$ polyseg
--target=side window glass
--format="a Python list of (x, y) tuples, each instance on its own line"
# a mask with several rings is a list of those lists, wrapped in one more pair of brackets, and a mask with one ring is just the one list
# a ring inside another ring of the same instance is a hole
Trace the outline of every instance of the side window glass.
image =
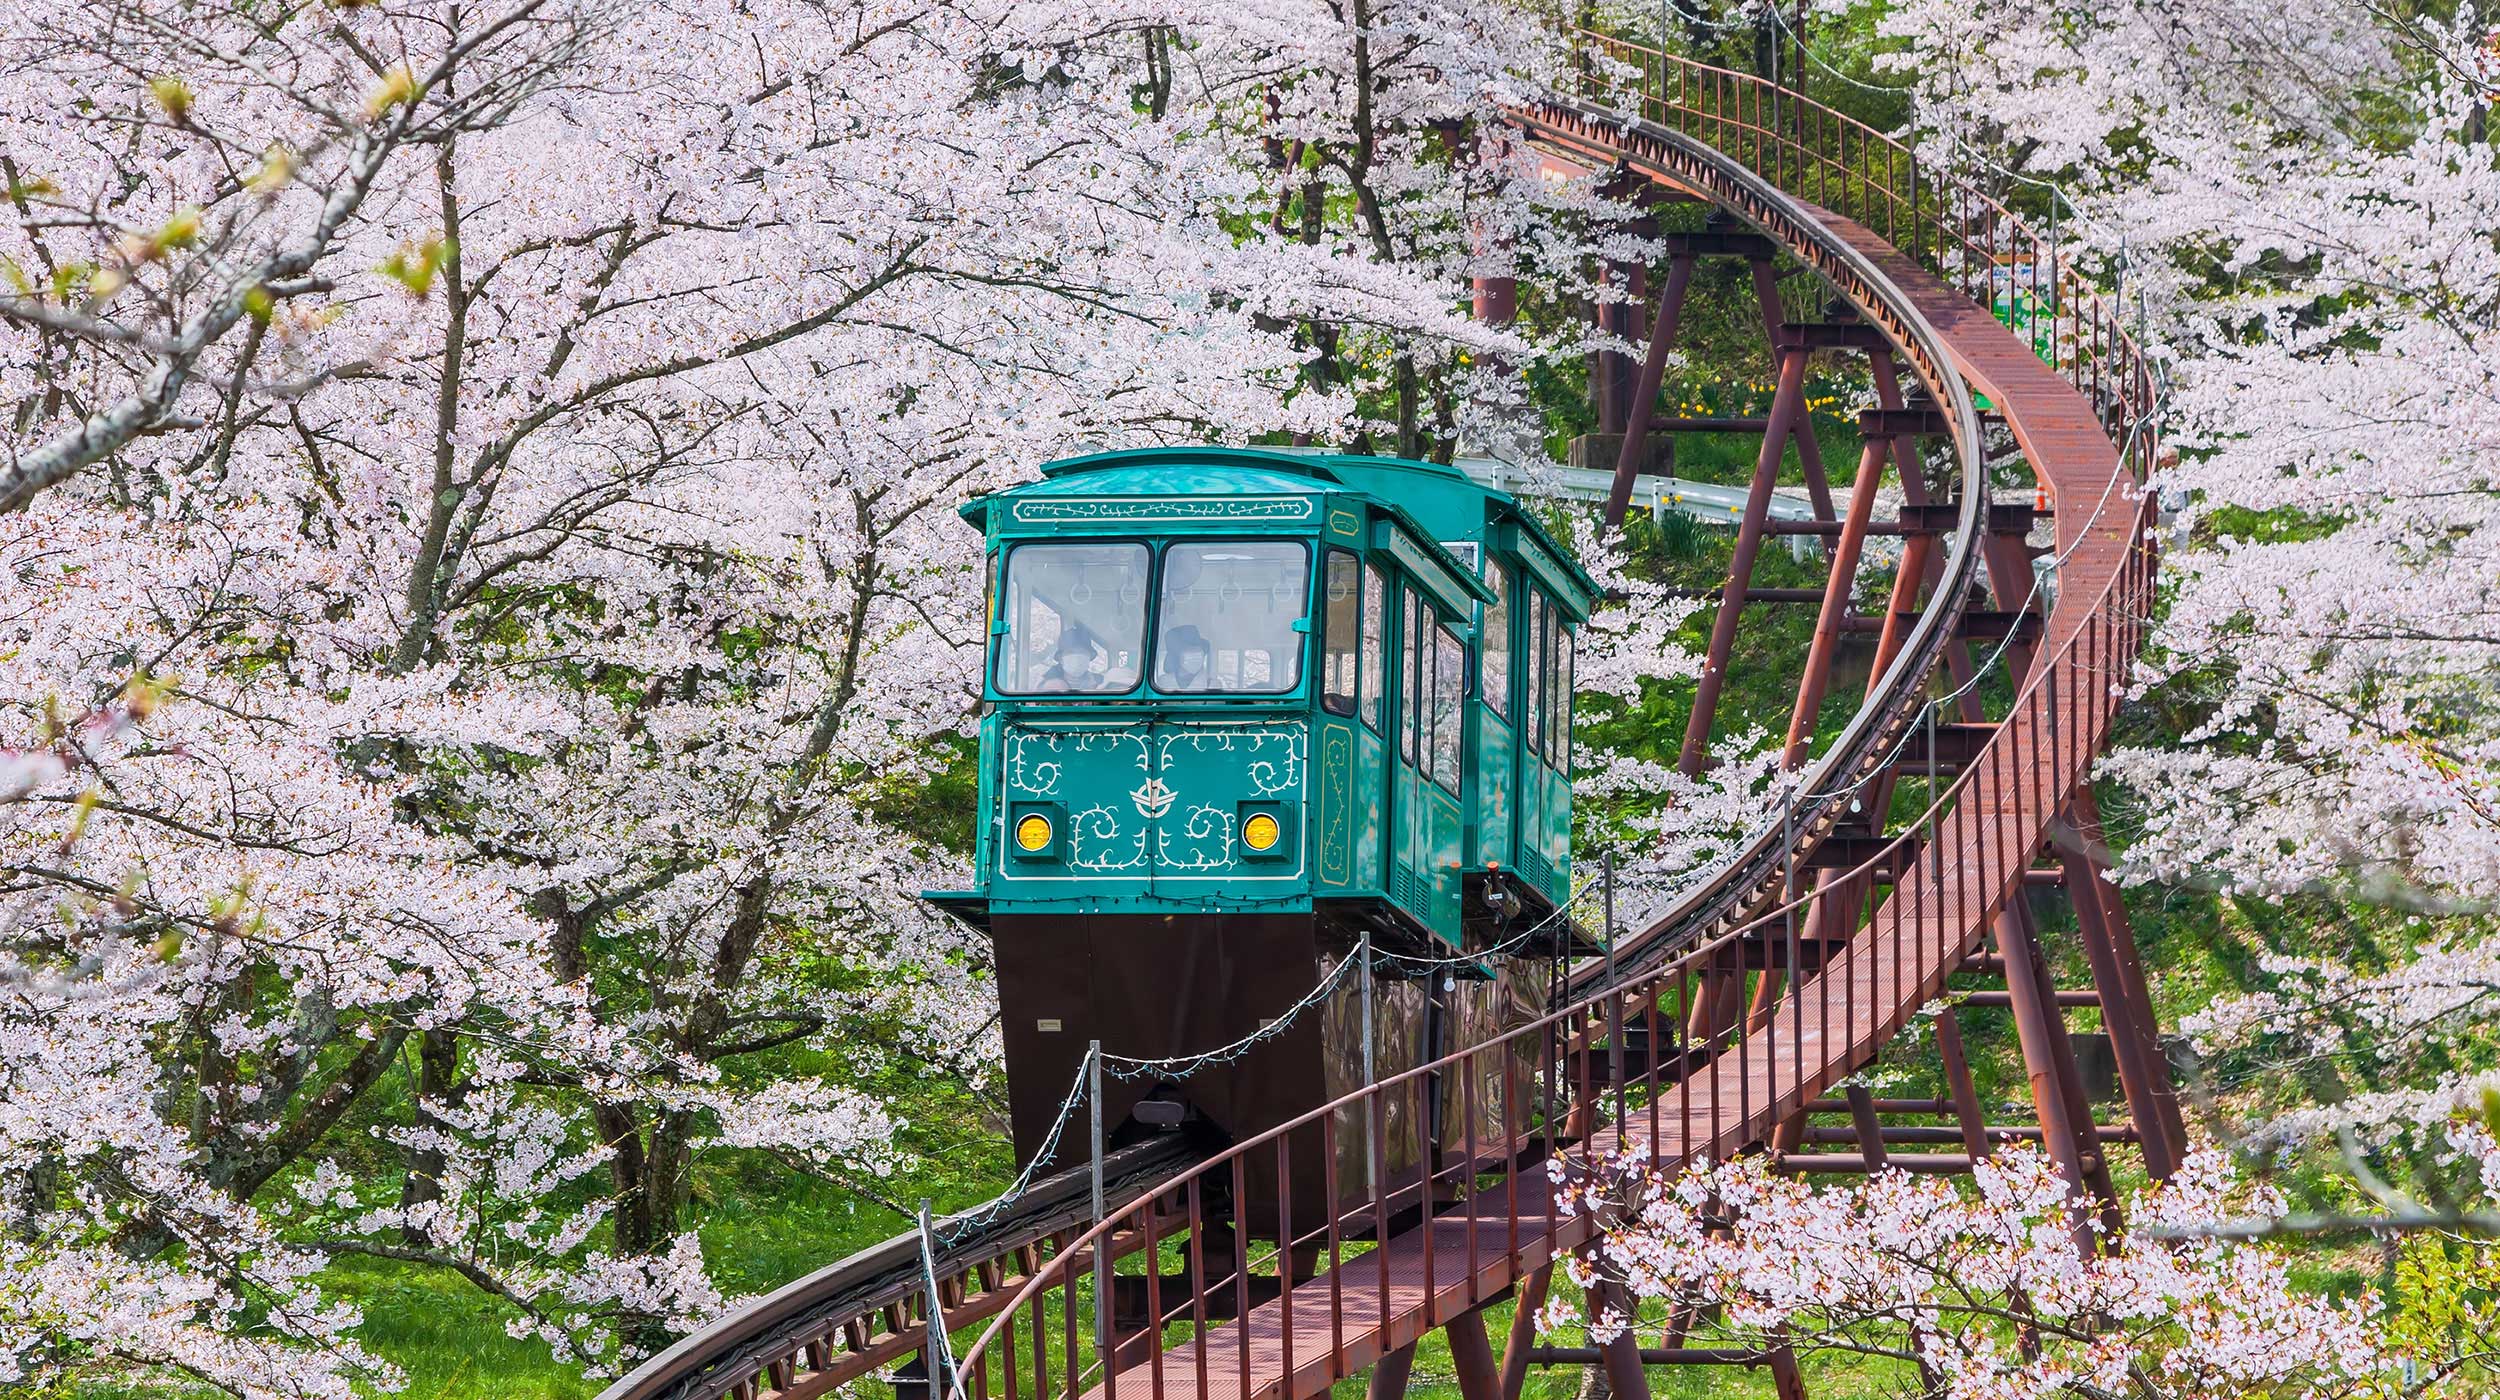
[(1427, 778), (1433, 776), (1433, 752), (1438, 719), (1436, 678), (1434, 674), (1434, 656), (1431, 638), (1436, 624), (1436, 613), (1428, 603), (1419, 606), (1414, 643), (1409, 649), (1408, 655), (1417, 673), (1418, 723), (1416, 767)]
[(1498, 560), (1487, 565), (1485, 581), (1496, 597), (1484, 610), (1484, 626), (1481, 640), (1482, 670), (1481, 698), (1494, 714), (1507, 722), (1511, 714), (1510, 685), (1510, 624), (1509, 581), (1507, 571)]
[(1367, 563), (1363, 568), (1362, 625), (1359, 686), (1359, 704), (1363, 721), (1376, 732), (1380, 730), (1385, 681), (1384, 637), (1386, 628), (1385, 582), (1378, 567)]
[(1543, 636), (1545, 700), (1547, 734), (1544, 749), (1549, 764), (1559, 769), (1566, 767), (1568, 762), (1567, 694), (1562, 679), (1564, 661), (1559, 641), (1562, 631), (1560, 610), (1547, 601), (1539, 609)]
[(1417, 750), (1416, 739), (1420, 717), (1421, 669), (1416, 663), (1419, 628), (1419, 598), (1410, 588), (1402, 591), (1404, 601), (1401, 640), (1402, 698), (1403, 712), (1399, 719), (1402, 734), (1401, 752), (1410, 764), (1415, 761)]
[(1465, 647), (1446, 626), (1434, 627), (1434, 739), (1432, 761), (1434, 779), (1454, 795), (1459, 793), (1465, 660)]
[(1573, 685), (1576, 650), (1575, 636), (1567, 623), (1558, 628), (1561, 663), (1559, 667), (1559, 692), (1555, 703), (1559, 736), (1555, 753), (1555, 766), (1567, 775), (1572, 769), (1572, 735), (1571, 720), (1576, 707), (1576, 696)]
[(1348, 551), (1332, 548), (1327, 551), (1324, 584), (1324, 614), (1323, 707), (1330, 713), (1348, 717), (1354, 715), (1358, 690), (1357, 660), (1360, 637), (1360, 572), (1357, 558)]
[(1524, 640), (1527, 709), (1523, 729), (1523, 737), (1529, 750), (1542, 754), (1544, 742), (1544, 665), (1540, 646), (1544, 601), (1541, 595), (1532, 588), (1526, 594), (1526, 625)]

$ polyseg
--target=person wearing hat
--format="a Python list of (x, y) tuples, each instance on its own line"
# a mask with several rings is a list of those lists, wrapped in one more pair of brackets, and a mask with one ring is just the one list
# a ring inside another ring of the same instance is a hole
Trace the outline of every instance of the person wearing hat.
[(1160, 656), (1161, 672), (1157, 680), (1157, 688), (1169, 692), (1198, 692), (1212, 689), (1211, 645), (1195, 625), (1182, 623), (1165, 634)]
[(1043, 692), (1093, 691), (1101, 687), (1102, 681), (1094, 669), (1098, 649), (1090, 631), (1080, 624), (1071, 624), (1061, 634), (1057, 643), (1055, 659), (1045, 671), (1038, 689)]

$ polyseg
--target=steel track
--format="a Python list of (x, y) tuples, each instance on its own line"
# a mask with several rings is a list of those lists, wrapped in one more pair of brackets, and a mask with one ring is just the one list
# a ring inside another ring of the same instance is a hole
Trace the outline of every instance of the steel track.
[[(1536, 141), (1686, 189), (1739, 216), (1825, 278), (1881, 329), (1947, 413), (1959, 467), (1959, 514), (1941, 581), (1897, 658), (1840, 735), (1804, 776), (1794, 821), (1760, 831), (1707, 881), (1621, 945), (1613, 975), (1619, 984), (1647, 974), (1692, 948), (1741, 927), (1772, 905), (1838, 823), (1858, 786), (1883, 767), (1925, 706), (1927, 687), (1972, 588), (1987, 518), (1987, 486), (1975, 407), (1933, 328), (1865, 253), (1822, 222), (1823, 211), (1784, 191), (1779, 182), (1705, 140), (1576, 99), (1549, 97), (1517, 103), (1508, 115)], [(604, 1391), (601, 1400), (711, 1400), (716, 1397), (808, 1399), (917, 1351), (925, 1331), (925, 1297), (917, 1234), (904, 1234), (776, 1291), (665, 1351)], [(1087, 1266), (1085, 1244), (1045, 1261), (1040, 1248), (1071, 1245), (1070, 1235), (1092, 1219), (1082, 1170), (1049, 1177), (939, 1255), (941, 1305), (951, 1328), (992, 1317), (1037, 1275), (1080, 1276)], [(1116, 1153), (1110, 1169), (1112, 1214), (1198, 1172), (1211, 1156), (1172, 1139)], [(1602, 968), (1592, 966), (1573, 979), (1574, 998), (1605, 987)], [(1111, 1254), (1126, 1247), (1097, 1230)], [(1919, 194), (1913, 169), (1909, 203), (1917, 211)]]
[[(813, 1354), (822, 1364), (811, 1368), (808, 1388), (788, 1387), (791, 1396), (820, 1394), (918, 1351), (922, 1343), (926, 1289), (920, 1236), (916, 1228), (858, 1252), (763, 1296), (646, 1361), (602, 1391), (601, 1400), (693, 1400), (753, 1393), (759, 1382), (771, 1388), (776, 1361)], [(959, 1296), (946, 1305), (948, 1316), (960, 1322), (988, 1314), (981, 1307), (985, 1293), (1003, 1301), (1039, 1258), (1019, 1259), (1092, 1224), (1090, 1168), (1084, 1164), (1035, 1180), (1020, 1197), (987, 1203), (932, 1223), (936, 1238), (960, 1237), (936, 1250), (937, 1276)], [(1185, 1171), (1207, 1154), (1180, 1134), (1166, 1134), (1106, 1155), (1105, 1205), (1116, 1212), (1158, 1182)]]

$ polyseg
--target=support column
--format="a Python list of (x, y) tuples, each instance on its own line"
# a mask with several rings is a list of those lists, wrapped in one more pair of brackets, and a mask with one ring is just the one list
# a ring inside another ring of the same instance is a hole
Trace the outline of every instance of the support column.
[(1990, 1153), (1991, 1146), (1958, 1025), (1958, 1012), (1948, 1004), (1934, 1022), (1934, 1034), (1940, 1063), (1964, 1146), (1974, 1164)]
[(1864, 446), (1846, 518), (1830, 553), (1830, 571), (1786, 738), (1783, 766), (1798, 767), (1807, 755), (1841, 638), (1842, 626), (1886, 456), (1880, 439), (1869, 439)]
[(1472, 309), (1475, 319), (1489, 325), (1507, 325), (1516, 319), (1516, 281), (1510, 276), (1474, 278), (1472, 287), (1473, 293)]
[[(1923, 470), (1914, 437), (1894, 436), (1886, 439), (1897, 475), (1903, 482), (1905, 504), (1923, 504), (1925, 499)], [(1870, 370), (1877, 396), (1878, 407), (1885, 410), (1897, 410), (1906, 406), (1889, 349), (1877, 348), (1869, 353)]]
[(1698, 973), (1685, 1028), (1688, 1053), (1715, 1048), (1715, 1041), (1737, 1025), (1743, 1010), (1744, 969), (1740, 950), (1733, 943), (1711, 956), (1709, 962)]
[[(1629, 357), (1615, 350), (1591, 350), (1586, 361), (1591, 400), (1600, 432), (1619, 432), (1623, 427), (1630, 384)], [(1588, 310), (1588, 323), (1593, 332), (1626, 337), (1624, 309), (1629, 303), (1607, 298), (1607, 293), (1630, 295), (1628, 264), (1606, 259), (1596, 264), (1594, 279), (1601, 291), (1593, 295)], [(1629, 200), (1639, 186), (1628, 170), (1619, 163), (1597, 190), (1602, 197), (1615, 200)]]
[(1462, 1400), (1503, 1400), (1501, 1373), (1490, 1349), (1481, 1308), (1467, 1310), (1450, 1319), (1443, 1327), (1452, 1358)]
[[(1472, 313), (1475, 320), (1488, 326), (1505, 327), (1515, 321), (1517, 313), (1516, 279), (1509, 275), (1480, 275), (1472, 278)], [(1488, 366), (1496, 375), (1508, 375), (1512, 369), (1505, 356), (1490, 359)], [(1480, 227), (1475, 234), (1477, 256), (1482, 257), (1486, 250), (1483, 232)]]
[(1806, 1400), (1807, 1393), (1792, 1349), (1783, 1342), (1770, 1352), (1766, 1363), (1772, 1374), (1776, 1400)]
[[(2000, 951), (2005, 961), (2009, 999), (2045, 1147), (2077, 1195), (2107, 1201), (2106, 1173), (2099, 1163), (2087, 1161), (2084, 1141), (2074, 1117), (2068, 1083), (2075, 1072), (2061, 1017), (2044, 989), (2046, 981), (2038, 950), (2024, 921), (2010, 908), (1997, 914), (1995, 926)], [(2088, 1254), (2094, 1252), (2094, 1239), (2079, 1205), (2071, 1220), (2078, 1247)]]
[(1689, 775), (1698, 774), (1706, 763), (1708, 741), (1733, 648), (1735, 632), (1761, 541), (1788, 427), (1801, 408), (1805, 356), (1801, 351), (1786, 354), (1782, 361), (1772, 408), (1732, 559), (1679, 760), (1679, 769)]
[(1415, 1352), (1414, 1344), (1410, 1344), (1384, 1354), (1371, 1370), (1367, 1388), (1367, 1400), (1405, 1400)]
[[(1611, 265), (1610, 282), (1621, 290), (1625, 299), (1611, 305), (1609, 319), (1614, 335), (1638, 345), (1648, 331), (1643, 318), (1649, 292), (1647, 267), (1640, 262), (1616, 262)], [(1635, 385), (1644, 363), (1618, 351), (1608, 355), (1608, 398), (1612, 408), (1613, 430), (1623, 431), (1635, 406)], [(1646, 228), (1654, 231), (1654, 221), (1640, 219), (1629, 231), (1640, 237)]]
[(2072, 794), (2068, 811), (2074, 831), (2074, 844), (2060, 847), (2066, 888), (2073, 903), (2115, 1048), (2122, 1045), (2118, 1064), (2131, 1115), (2143, 1139), (2148, 1174), (2162, 1181), (2175, 1171), (2188, 1150), (2188, 1138), (2176, 1088), (2171, 1079), (2141, 962), (2118, 890), (2108, 882), (2100, 856), (2104, 838), (2095, 800), (2087, 781)]
[[(1817, 440), (1813, 434), (1810, 415), (1803, 411), (1801, 394), (1799, 411), (1784, 431), (1795, 438), (1805, 482), (1818, 519), (1831, 522), (1835, 517), (1827, 476)], [(1794, 353), (1800, 361), (1800, 375), (1807, 347), (1786, 345), (1782, 328), (1786, 318), (1778, 296), (1776, 277), (1769, 259), (1751, 259), (1751, 271), (1767, 339), (1775, 355)]]
[[(1632, 1325), (1633, 1307), (1618, 1285), (1601, 1285), (1600, 1295), (1625, 1317), (1626, 1325), (1613, 1340), (1600, 1349), (1613, 1400), (1650, 1400), (1651, 1394), (1646, 1371), (1641, 1358), (1636, 1329)], [(1591, 1298), (1592, 1318), (1597, 1299)]]
[(1845, 1095), (1859, 1141), (1861, 1154), (1869, 1172), (1879, 1171), (1884, 1167), (1887, 1155), (1883, 1142), (1881, 1125), (1871, 1092), (1862, 1085), (1853, 1083), (1845, 1087)]
[[(1891, 449), (1902, 488), (1904, 508), (1922, 508), (1929, 504), (1929, 496), (1914, 437), (1891, 437)], [(1947, 642), (1944, 653), (1949, 675), (1957, 688), (1963, 689), (1957, 707), (1964, 722), (1979, 722), (1983, 717), (1979, 698), (1971, 684), (1974, 672), (1965, 642), (1957, 639)], [(1881, 409), (1902, 409), (1905, 403), (1890, 352), (1879, 350), (1871, 355), (1870, 364)], [(1932, 592), (1941, 579), (1943, 556), (1930, 541), (1916, 553), (1919, 581)], [(1891, 652), (1879, 651), (1879, 659), (1870, 674), (1870, 685), (1880, 674)], [(1910, 555), (1905, 552), (1903, 572), (1912, 572)]]
[(2092, 885), (2098, 877), (2087, 868), (2078, 868), (2076, 856), (2066, 854), (2066, 885), (2076, 912), (2079, 936), (2086, 952), (2131, 1118), (2137, 1125), (2147, 1173), (2155, 1181), (2167, 1180), (2177, 1170), (2178, 1160), (2158, 1099), (2168, 1091), (2167, 1075), (2156, 1050), (2148, 1057), (2141, 1010), (2128, 995), (2111, 945), (2103, 907)]
[(1533, 1271), (1519, 1291), (1500, 1366), (1499, 1381), (1502, 1400), (1520, 1400), (1531, 1349), (1535, 1343), (1538, 1315), (1544, 1306), (1553, 1274), (1553, 1266), (1549, 1264)]
[(1662, 383), (1664, 362), (1675, 340), (1695, 261), (1693, 254), (1679, 253), (1672, 258), (1649, 345), (1633, 394), (1616, 465), (1616, 470), (1603, 518), (1608, 525), (1622, 524), (1638, 471), (1645, 455), (1647, 437), (1655, 412), (1655, 402)]
[[(1923, 533), (1908, 535), (1870, 668), (1869, 679), (1870, 688), (1879, 681), (1905, 642), (1912, 619), (1916, 614), (1930, 563), (1935, 559), (1935, 537)], [(1952, 654), (1954, 644), (1948, 644), (1948, 655)]]
[[(2023, 534), (1994, 528), (1997, 522), (1992, 520), (1982, 542), (1982, 557), (1988, 568), (1990, 587), (2000, 609), (2010, 615), (2025, 611), (2031, 592), (2030, 556)], [(2029, 674), (2037, 658), (2037, 649), (2017, 635), (2008, 638), (2005, 645), (2009, 676), (2018, 681)]]
[(2028, 900), (2018, 895), (2011, 906), (2016, 924), (2031, 941), (2033, 972), (2041, 1001), (2049, 1010), (2049, 1019), (2056, 1032), (2053, 1043), (2058, 1082), (2086, 1169), (2084, 1178), (2098, 1204), (2104, 1229), (2114, 1235), (2123, 1225), (2105, 1148), (2072, 1046), (2056, 984)]

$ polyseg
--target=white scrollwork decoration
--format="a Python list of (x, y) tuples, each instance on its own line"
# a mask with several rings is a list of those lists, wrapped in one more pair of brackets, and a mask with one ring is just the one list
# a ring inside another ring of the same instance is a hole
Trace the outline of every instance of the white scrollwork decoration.
[(1157, 862), (1160, 867), (1181, 871), (1222, 869), (1234, 864), (1234, 816), (1213, 806), (1199, 805), (1191, 808), (1179, 834), (1192, 843), (1217, 842), (1212, 858), (1201, 850), (1184, 859), (1176, 858), (1172, 851), (1173, 832), (1167, 828), (1159, 833)]
[(1071, 819), (1071, 851), (1069, 864), (1072, 868), (1104, 873), (1138, 869), (1147, 863), (1147, 833), (1142, 827), (1137, 830), (1126, 851), (1118, 849), (1121, 833), (1120, 813), (1109, 807), (1097, 805), (1076, 813)]

